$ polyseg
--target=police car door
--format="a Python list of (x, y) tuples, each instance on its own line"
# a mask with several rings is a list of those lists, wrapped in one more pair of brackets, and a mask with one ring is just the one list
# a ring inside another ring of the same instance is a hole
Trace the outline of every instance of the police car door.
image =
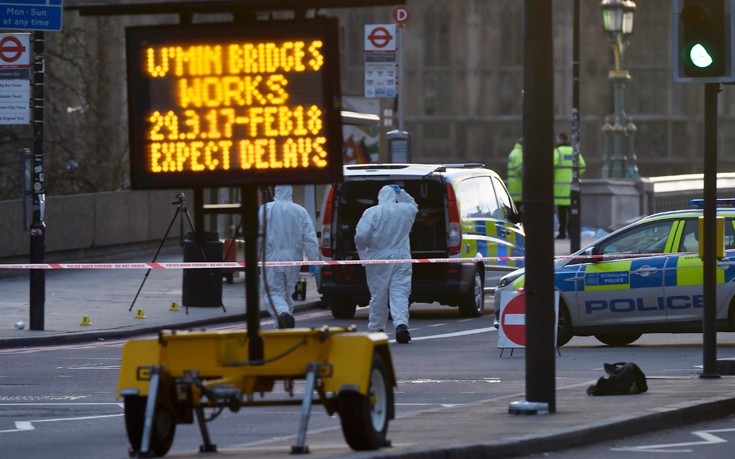
[[(664, 292), (665, 296), (665, 306), (668, 312), (669, 323), (677, 322), (684, 327), (688, 322), (693, 326), (701, 326), (703, 310), (703, 265), (698, 253), (699, 247), (699, 224), (697, 216), (681, 222), (682, 229), (676, 240), (676, 251), (682, 252), (671, 258), (667, 264), (666, 269)], [(735, 258), (735, 253), (727, 251), (729, 258), (723, 259), (723, 263), (719, 263), (716, 270), (717, 280), (717, 319), (726, 319), (735, 284), (735, 266), (729, 265), (728, 260)], [(734, 248), (735, 231), (733, 231), (733, 222), (731, 218), (727, 218), (725, 222), (725, 249)]]
[(577, 297), (579, 317), (578, 326), (640, 324), (666, 320), (666, 311), (660, 307), (660, 299), (663, 295), (663, 284), (664, 268), (667, 256), (664, 252), (669, 248), (670, 243), (669, 239), (674, 230), (674, 221), (657, 221), (636, 226), (627, 231), (602, 241), (593, 250), (593, 254), (603, 256), (602, 260), (589, 262), (580, 272), (582, 278), (577, 284)]

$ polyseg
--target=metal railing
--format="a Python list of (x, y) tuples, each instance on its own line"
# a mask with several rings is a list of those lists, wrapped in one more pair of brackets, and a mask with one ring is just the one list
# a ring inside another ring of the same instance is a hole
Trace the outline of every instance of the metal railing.
[[(681, 175), (654, 177), (647, 178), (653, 184), (654, 204), (654, 211), (657, 212), (688, 208), (690, 200), (703, 197), (704, 174), (689, 174), (687, 175)], [(728, 198), (735, 197), (735, 173), (729, 172), (725, 173), (718, 173), (717, 186), (717, 198)]]

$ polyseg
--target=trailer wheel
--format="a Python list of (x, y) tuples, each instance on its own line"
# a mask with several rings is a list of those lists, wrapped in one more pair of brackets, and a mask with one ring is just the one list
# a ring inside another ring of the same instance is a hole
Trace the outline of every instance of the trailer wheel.
[[(175, 433), (176, 424), (175, 417), (171, 409), (159, 402), (156, 407), (153, 418), (151, 436), (149, 446), (149, 451), (153, 453), (158, 457), (164, 456), (169, 450), (172, 445)], [(136, 452), (140, 451), (145, 421), (145, 414), (148, 397), (134, 396), (126, 396), (124, 399), (124, 414), (126, 430), (132, 451)]]
[(390, 415), (393, 409), (393, 388), (389, 380), (385, 363), (379, 355), (375, 353), (373, 357), (368, 392), (368, 396), (355, 391), (341, 391), (338, 395), (340, 420), (344, 437), (349, 446), (354, 450), (374, 450), (388, 444), (386, 438)]

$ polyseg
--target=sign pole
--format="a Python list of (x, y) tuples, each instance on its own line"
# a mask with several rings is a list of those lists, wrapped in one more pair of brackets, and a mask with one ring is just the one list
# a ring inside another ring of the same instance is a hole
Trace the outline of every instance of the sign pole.
[(404, 129), (404, 119), (405, 97), (404, 98), (405, 86), (404, 82), (405, 80), (403, 42), (403, 24), (398, 24), (396, 32), (397, 38), (397, 54), (398, 76), (397, 106), (398, 116), (398, 130), (403, 131)]
[[(241, 196), (242, 202), (241, 217), (244, 224), (244, 234), (245, 280), (246, 314), (249, 360), (253, 362), (261, 362), (264, 356), (264, 346), (263, 339), (259, 332), (260, 328), (259, 284), (258, 277), (259, 271), (258, 267), (257, 240), (259, 229), (259, 211), (257, 195), (257, 185), (242, 185), (241, 190)], [(273, 319), (278, 321), (277, 316)]]
[[(44, 263), (45, 253), (45, 226), (44, 218), (45, 204), (43, 158), (44, 89), (44, 31), (35, 31), (33, 41), (33, 89), (32, 93), (33, 135), (32, 171), (33, 197), (33, 219), (30, 231), (30, 264)], [(30, 273), (30, 310), (29, 321), (31, 330), (44, 330), (45, 300), (45, 271), (41, 269), (32, 269)]]
[(550, 413), (556, 412), (554, 320), (553, 309), (549, 307), (554, 298), (553, 233), (553, 167), (552, 163), (553, 139), (553, 39), (551, 23), (552, 11), (552, 1), (525, 0), (524, 86), (523, 113), (524, 163), (535, 166), (525, 168), (523, 187), (524, 216), (534, 215), (535, 224), (526, 226), (526, 280), (525, 284), (526, 300), (526, 395), (530, 410), (535, 410), (538, 403), (546, 404)]
[(718, 94), (720, 90), (720, 83), (704, 83), (704, 90), (704, 184), (703, 188), (704, 202), (703, 216), (704, 222), (703, 232), (700, 236), (703, 242), (703, 299), (704, 303), (703, 312), (703, 369), (700, 378), (720, 378), (717, 368), (717, 347), (716, 343), (717, 321), (717, 280), (716, 239), (717, 231), (716, 227), (717, 163), (717, 126)]
[(581, 248), (581, 187), (579, 175), (580, 114), (579, 89), (579, 50), (580, 42), (579, 37), (580, 29), (579, 19), (580, 11), (579, 0), (574, 0), (573, 15), (573, 54), (572, 121), (571, 137), (573, 150), (571, 194), (570, 225), (570, 249), (573, 254)]
[(405, 75), (406, 73), (404, 69), (405, 65), (404, 52), (404, 25), (408, 20), (410, 15), (408, 9), (404, 6), (400, 6), (394, 9), (392, 16), (397, 25), (396, 30), (397, 70), (397, 78), (398, 82), (397, 89), (397, 125), (399, 131), (404, 131), (405, 109)]

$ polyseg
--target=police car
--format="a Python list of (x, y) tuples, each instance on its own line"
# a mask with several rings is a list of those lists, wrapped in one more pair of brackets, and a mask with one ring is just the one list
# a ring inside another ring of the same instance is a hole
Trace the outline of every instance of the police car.
[[(644, 333), (700, 332), (702, 325), (703, 299), (702, 289), (703, 265), (699, 253), (699, 218), (702, 214), (702, 200), (692, 200), (692, 209), (666, 212), (651, 215), (608, 235), (568, 257), (555, 261), (555, 288), (559, 293), (559, 314), (556, 345), (562, 346), (574, 336), (594, 336), (603, 343), (614, 346), (626, 345), (635, 341)], [(725, 220), (724, 242), (725, 256), (717, 264), (717, 331), (735, 331), (735, 199), (717, 201), (717, 215)], [(495, 295), (496, 327), (500, 304), (501, 292), (518, 290), (524, 287), (524, 271), (520, 269), (500, 279)]]

